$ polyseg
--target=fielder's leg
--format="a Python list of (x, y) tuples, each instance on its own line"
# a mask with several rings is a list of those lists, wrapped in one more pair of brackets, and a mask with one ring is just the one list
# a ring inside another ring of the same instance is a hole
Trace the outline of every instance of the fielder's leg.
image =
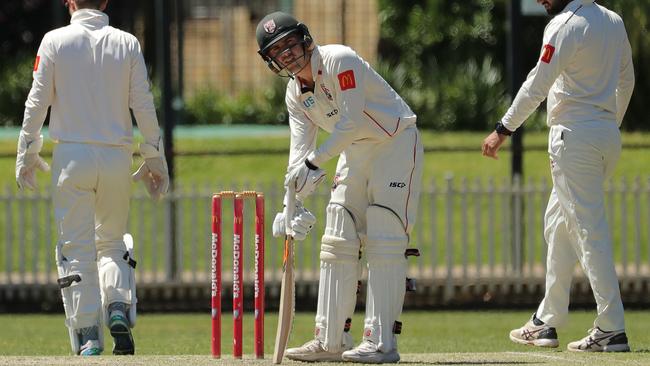
[[(613, 261), (612, 240), (605, 213), (604, 196), (604, 181), (613, 169), (620, 154), (620, 134), (616, 124), (605, 121), (593, 121), (566, 126), (553, 126), (551, 132), (556, 133), (560, 129), (563, 151), (556, 162), (557, 169), (552, 170), (554, 187), (557, 192), (562, 211), (567, 219), (567, 226), (570, 237), (578, 251), (578, 258), (589, 281), (597, 304), (598, 315), (594, 323), (595, 331), (581, 340), (569, 343), (568, 349), (579, 351), (629, 351), (625, 333), (624, 312), (618, 285), (618, 280)], [(591, 340), (600, 340), (594, 345)]]
[(307, 361), (340, 361), (342, 352), (352, 347), (352, 338), (345, 329), (346, 324), (353, 314), (356, 301), (356, 295), (358, 275), (358, 261), (360, 243), (353, 218), (349, 212), (341, 205), (330, 203), (327, 208), (327, 221), (324, 235), (322, 239), (319, 289), (316, 322), (315, 339), (300, 347), (287, 349), (286, 354), (288, 359)]

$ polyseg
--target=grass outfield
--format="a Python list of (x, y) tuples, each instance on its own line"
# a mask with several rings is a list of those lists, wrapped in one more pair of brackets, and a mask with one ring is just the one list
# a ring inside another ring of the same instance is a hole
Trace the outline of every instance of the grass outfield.
[[(218, 152), (249, 152), (257, 149), (280, 150), (288, 148), (288, 137), (253, 137), (249, 138), (175, 138), (175, 151), (187, 153), (210, 151), (216, 154), (205, 156), (178, 156), (175, 161), (177, 184), (186, 185), (212, 183), (249, 182), (273, 182), (282, 183), (288, 157), (286, 154), (228, 155)], [(481, 143), (486, 134), (478, 132), (440, 133), (432, 131), (422, 131), (422, 138), (425, 148), (457, 149), (455, 148), (474, 149), (474, 151), (453, 151), (425, 153), (423, 177), (425, 183), (436, 179), (440, 183), (448, 172), (458, 178), (507, 179), (510, 173), (510, 163), (509, 142), (504, 147), (497, 161), (482, 157), (480, 153)], [(650, 149), (624, 149), (615, 174), (618, 177), (649, 176)], [(548, 165), (548, 156), (545, 151), (538, 149), (524, 153), (524, 173), (527, 178), (551, 180)], [(8, 157), (0, 158), (0, 171), (13, 172), (15, 167), (15, 140), (0, 140), (0, 152)], [(623, 143), (628, 146), (636, 146), (650, 142), (650, 135), (646, 133), (623, 133)], [(529, 146), (545, 147), (548, 132), (526, 133), (524, 149)], [(15, 188), (14, 173), (0, 175), (0, 187)], [(48, 187), (50, 183), (50, 175), (39, 172), (38, 179), (40, 187)], [(332, 159), (324, 166), (330, 180), (335, 170), (336, 159)], [(44, 151), (49, 154), (53, 144), (46, 138)], [(319, 136), (321, 141), (328, 136), (322, 132)], [(46, 157), (47, 162), (51, 162), (51, 157)], [(137, 158), (134, 164), (140, 164)]]
[[(626, 312), (627, 332), (632, 352), (623, 354), (575, 354), (565, 350), (567, 342), (583, 337), (590, 326), (594, 316), (593, 312), (580, 311), (572, 312), (568, 326), (559, 329), (560, 348), (549, 350), (517, 345), (508, 340), (509, 329), (522, 325), (530, 315), (530, 311), (442, 312), (408, 312), (402, 315), (403, 331), (399, 341), (403, 363), (446, 365), (516, 364), (549, 365), (650, 365), (650, 334), (646, 329), (650, 319), (650, 311), (630, 311)], [(119, 365), (174, 365), (243, 364), (231, 358), (231, 324), (229, 315), (224, 319), (222, 350), (225, 360), (215, 361), (210, 358), (210, 323), (208, 314), (143, 314), (138, 319), (138, 326), (134, 329), (137, 357), (119, 357)], [(63, 324), (63, 315), (6, 315), (0, 315), (3, 328), (0, 337), (0, 364), (47, 365), (74, 365), (89, 364), (77, 358), (65, 357), (69, 352), (67, 331)], [(314, 313), (299, 313), (296, 319), (289, 346), (295, 346), (311, 338)], [(265, 324), (265, 346), (266, 360), (253, 363), (259, 364), (270, 364), (277, 318), (274, 314), (267, 314)], [(244, 351), (249, 359), (252, 350), (252, 317), (247, 313), (245, 319)], [(363, 315), (357, 312), (353, 321), (353, 335), (358, 342)], [(109, 356), (93, 359), (93, 365), (115, 364), (118, 358)], [(106, 333), (109, 349), (113, 344)], [(248, 359), (246, 365), (254, 362)]]

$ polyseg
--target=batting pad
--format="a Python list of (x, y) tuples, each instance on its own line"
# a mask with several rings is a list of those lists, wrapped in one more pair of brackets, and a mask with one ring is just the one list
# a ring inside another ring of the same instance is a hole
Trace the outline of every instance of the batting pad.
[(131, 329), (135, 326), (136, 316), (136, 307), (137, 301), (136, 294), (135, 271), (135, 261), (132, 260), (133, 256), (133, 240), (130, 234), (124, 234), (124, 241), (128, 252), (115, 250), (111, 250), (111, 254), (102, 256), (98, 262), (99, 280), (101, 291), (102, 308), (105, 324), (108, 324), (110, 315), (108, 312), (109, 305), (115, 302), (119, 302), (127, 304), (129, 308), (127, 315)]
[(316, 338), (320, 339), (325, 349), (330, 352), (340, 351), (344, 340), (344, 329), (346, 320), (352, 317), (356, 302), (356, 295), (358, 275), (358, 263), (360, 243), (354, 222), (351, 216), (345, 208), (336, 204), (330, 204), (327, 208), (327, 219), (325, 233), (322, 238), (319, 289), (316, 319)]
[(101, 327), (101, 319), (100, 315), (101, 309), (97, 266), (95, 262), (87, 263), (77, 263), (71, 264), (61, 253), (61, 242), (56, 246), (56, 261), (59, 278), (57, 281), (61, 290), (64, 309), (66, 317), (65, 323), (68, 329), (72, 350), (74, 354), (78, 354), (81, 346), (80, 341), (79, 329), (95, 326), (99, 328), (99, 337), (100, 347), (104, 349), (103, 334)]
[(401, 221), (397, 215), (389, 209), (378, 206), (370, 206), (367, 210), (367, 233), (366, 254), (368, 266), (368, 285), (365, 324), (364, 325), (364, 338), (369, 340), (378, 345), (378, 349), (383, 352), (389, 352), (398, 347), (393, 332), (395, 322), (401, 313), (405, 294), (405, 282), (407, 267), (406, 259), (404, 255), (408, 240)]

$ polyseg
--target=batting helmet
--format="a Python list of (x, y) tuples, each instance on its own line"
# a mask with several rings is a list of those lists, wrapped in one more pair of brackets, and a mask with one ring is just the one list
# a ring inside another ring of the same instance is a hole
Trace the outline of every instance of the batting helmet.
[(294, 33), (299, 35), (302, 39), (303, 46), (305, 51), (312, 44), (312, 38), (306, 25), (297, 21), (293, 16), (283, 12), (275, 12), (267, 15), (258, 23), (256, 31), (256, 36), (259, 48), (258, 52), (270, 69), (279, 74), (285, 67), (279, 64), (268, 55), (268, 51), (274, 43)]

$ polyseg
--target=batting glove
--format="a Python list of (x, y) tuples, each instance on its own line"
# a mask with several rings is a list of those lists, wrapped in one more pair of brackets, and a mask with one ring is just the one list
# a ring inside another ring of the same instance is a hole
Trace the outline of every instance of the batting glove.
[(28, 141), (22, 130), (19, 136), (15, 171), (16, 175), (16, 181), (19, 189), (23, 190), (27, 188), (34, 191), (37, 187), (36, 180), (36, 170), (49, 171), (50, 169), (49, 165), (39, 156), (43, 143), (42, 135), (36, 139), (31, 141)]
[(290, 172), (287, 174), (284, 186), (287, 187), (291, 184), (294, 184), (297, 199), (302, 201), (314, 192), (319, 184), (325, 179), (325, 171), (313, 165), (306, 159), (304, 163), (296, 167)]
[[(303, 207), (301, 203), (297, 202), (294, 216), (291, 220), (291, 228), (294, 240), (300, 241), (304, 240), (313, 227), (316, 222), (316, 218), (310, 211)], [(277, 213), (272, 226), (273, 237), (283, 237), (286, 233), (285, 218), (287, 214), (286, 206), (283, 211)]]

